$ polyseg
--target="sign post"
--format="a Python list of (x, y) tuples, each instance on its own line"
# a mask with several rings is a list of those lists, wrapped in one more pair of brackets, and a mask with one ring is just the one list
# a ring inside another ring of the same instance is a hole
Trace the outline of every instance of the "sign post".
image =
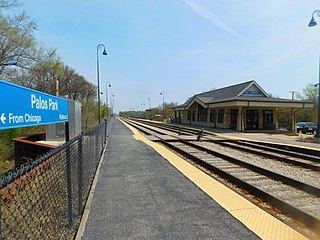
[(64, 99), (14, 84), (1, 80), (0, 81), (0, 96), (2, 100), (2, 104), (0, 106), (0, 130), (15, 128), (34, 126), (65, 122), (69, 122), (68, 109), (68, 101)]

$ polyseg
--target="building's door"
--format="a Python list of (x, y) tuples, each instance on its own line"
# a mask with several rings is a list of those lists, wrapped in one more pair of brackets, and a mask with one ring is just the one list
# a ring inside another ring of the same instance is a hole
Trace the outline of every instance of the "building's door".
[(246, 129), (249, 130), (254, 130), (258, 129), (258, 110), (246, 110)]
[(212, 126), (215, 127), (216, 127), (216, 111), (212, 109), (210, 111), (210, 123), (212, 123)]
[(231, 122), (230, 127), (231, 129), (236, 130), (237, 126), (238, 113), (238, 109), (231, 109)]

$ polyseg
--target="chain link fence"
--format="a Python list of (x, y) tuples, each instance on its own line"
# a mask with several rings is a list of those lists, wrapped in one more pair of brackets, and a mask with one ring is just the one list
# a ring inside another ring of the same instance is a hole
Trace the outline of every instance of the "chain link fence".
[(0, 239), (72, 239), (76, 234), (90, 189), (99, 161), (101, 155), (107, 140), (108, 123), (104, 122), (88, 132), (81, 135), (31, 162), (0, 177)]

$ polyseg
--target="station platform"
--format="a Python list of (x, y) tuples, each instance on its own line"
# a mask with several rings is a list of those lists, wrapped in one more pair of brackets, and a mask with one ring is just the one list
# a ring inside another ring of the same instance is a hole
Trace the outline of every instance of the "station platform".
[(111, 130), (108, 144), (98, 169), (86, 208), (76, 239), (227, 239), (305, 239), (303, 236), (235, 193), (160, 145), (145, 138), (135, 130), (131, 129), (119, 120), (115, 119)]
[[(240, 139), (256, 141), (262, 142), (266, 142), (282, 144), (308, 148), (318, 150), (320, 151), (320, 142), (316, 143), (308, 140), (313, 138), (313, 135), (309, 134), (296, 134), (292, 132), (283, 130), (262, 130), (243, 132), (238, 132), (234, 130), (228, 129), (216, 128), (197, 125), (190, 125), (182, 124), (181, 126), (192, 128), (203, 129), (211, 132), (216, 134), (217, 136), (235, 140)], [(179, 126), (179, 124), (173, 124)]]

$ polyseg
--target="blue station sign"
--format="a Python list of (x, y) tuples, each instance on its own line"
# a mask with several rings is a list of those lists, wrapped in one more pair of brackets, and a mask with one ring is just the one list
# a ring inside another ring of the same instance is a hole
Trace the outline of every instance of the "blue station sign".
[(68, 111), (68, 100), (64, 99), (44, 93), (24, 87), (1, 80), (0, 81), (0, 97), (1, 101), (0, 108), (0, 130), (23, 127), (42, 125), (64, 122), (69, 122)]
[(261, 92), (263, 91), (245, 91), (244, 94), (258, 95), (263, 93)]

